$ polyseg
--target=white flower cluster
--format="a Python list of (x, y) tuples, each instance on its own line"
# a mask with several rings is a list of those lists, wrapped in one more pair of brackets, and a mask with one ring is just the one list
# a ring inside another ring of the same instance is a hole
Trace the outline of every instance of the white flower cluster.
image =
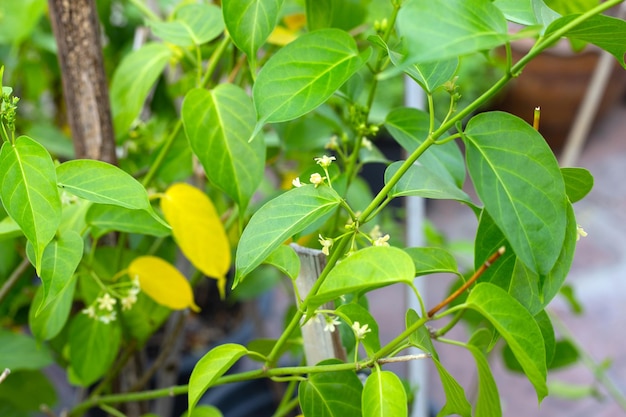
[(130, 310), (137, 301), (137, 296), (140, 291), (140, 284), (138, 278), (134, 277), (130, 282), (119, 284), (120, 288), (115, 289), (111, 288), (111, 292), (105, 292), (96, 298), (93, 303), (81, 311), (91, 318), (100, 321), (105, 324), (109, 324), (117, 319), (117, 311), (115, 307), (119, 300), (123, 310)]

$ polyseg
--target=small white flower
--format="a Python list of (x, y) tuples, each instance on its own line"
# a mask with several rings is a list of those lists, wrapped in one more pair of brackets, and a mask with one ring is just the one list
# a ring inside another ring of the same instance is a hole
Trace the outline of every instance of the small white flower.
[(389, 234), (386, 234), (386, 235), (378, 237), (373, 243), (374, 246), (389, 246), (388, 239), (389, 241), (390, 237)]
[(365, 137), (363, 137), (361, 143), (362, 147), (366, 148), (368, 151), (372, 151), (373, 150), (373, 146), (371, 141)]
[(337, 160), (334, 156), (330, 156), (324, 155), (321, 157), (314, 158), (314, 159), (318, 165), (325, 169), (329, 167), (333, 161)]
[(576, 241), (580, 240), (581, 237), (587, 237), (588, 234), (585, 231), (580, 225), (577, 225), (577, 232)]
[(325, 316), (326, 321), (326, 325), (325, 323), (324, 331), (333, 332), (335, 331), (336, 327), (337, 326), (341, 324), (340, 320), (336, 317)]
[(355, 321), (352, 326), (353, 331), (354, 330), (356, 338), (360, 340), (364, 339), (367, 333), (371, 332), (371, 328), (370, 330), (368, 324), (364, 324), (362, 327), (358, 321)]
[(296, 178), (292, 180), (292, 185), (297, 188), (298, 188), (304, 185), (305, 184), (302, 184), (299, 177), (296, 177)]
[(338, 149), (337, 135), (333, 135), (330, 139), (328, 143), (325, 145), (325, 149), (335, 150)]
[(91, 318), (96, 318), (96, 314), (94, 306), (89, 306), (81, 311), (82, 313), (87, 315)]
[(116, 313), (117, 312), (113, 311), (109, 313), (109, 314), (98, 317), (98, 320), (105, 324), (109, 324), (111, 322), (116, 320)]
[(317, 186), (323, 183), (325, 179), (325, 177), (323, 177), (318, 173), (313, 173), (310, 177), (310, 182), (315, 185), (316, 189), (317, 187)]
[(329, 250), (332, 246), (334, 242), (333, 239), (324, 238), (320, 233), (318, 241), (322, 246), (322, 251), (327, 257), (329, 254)]
[(383, 236), (379, 225), (375, 225), (369, 233), (369, 236), (374, 240), (381, 238)]
[(109, 295), (110, 294), (106, 293), (101, 297), (98, 297), (96, 300), (99, 309), (104, 310), (113, 311), (113, 306), (116, 304), (117, 300)]
[(121, 299), (122, 309), (125, 310), (130, 310), (134, 304), (135, 303), (137, 302), (137, 297), (135, 293), (129, 292), (129, 294), (125, 297)]

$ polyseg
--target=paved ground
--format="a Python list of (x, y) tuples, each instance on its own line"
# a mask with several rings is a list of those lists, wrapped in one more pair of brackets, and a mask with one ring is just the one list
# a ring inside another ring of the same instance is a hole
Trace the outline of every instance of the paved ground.
[[(622, 394), (626, 392), (626, 306), (624, 302), (626, 292), (626, 105), (611, 111), (594, 130), (577, 166), (587, 168), (595, 176), (595, 187), (586, 199), (574, 205), (578, 221), (588, 233), (588, 237), (579, 242), (574, 262), (568, 281), (573, 287), (585, 312), (576, 316), (562, 299), (556, 298), (549, 309), (563, 321), (581, 345), (597, 363), (608, 359), (612, 361), (608, 374)], [(502, 396), (504, 417), (588, 417), (604, 417), (625, 416), (626, 412), (600, 387), (601, 398), (586, 398), (573, 401), (549, 395), (538, 408), (533, 388), (524, 377), (512, 375), (504, 370), (499, 357), (493, 359), (494, 373)], [(475, 232), (476, 222), (469, 211), (453, 202), (429, 202), (426, 215), (452, 240), (470, 240)], [(473, 360), (463, 349), (447, 346), (439, 346), (442, 361), (467, 389), (468, 395), (472, 394), (475, 373)], [(388, 332), (383, 338), (391, 336), (395, 329), (400, 308), (396, 303), (389, 303), (390, 299), (402, 297), (400, 288), (393, 287), (375, 298), (373, 310), (391, 324), (382, 328)], [(581, 365), (550, 374), (549, 381), (563, 381), (573, 384), (590, 385), (595, 380), (589, 369)], [(429, 305), (433, 305), (441, 299), (449, 282), (449, 277), (428, 277), (428, 293)], [(429, 369), (429, 396), (434, 404), (443, 404), (444, 399), (435, 369)], [(449, 336), (465, 339), (461, 331)]]

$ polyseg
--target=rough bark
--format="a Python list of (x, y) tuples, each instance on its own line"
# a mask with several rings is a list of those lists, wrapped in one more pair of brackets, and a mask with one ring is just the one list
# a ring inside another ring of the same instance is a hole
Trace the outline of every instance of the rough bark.
[(50, 17), (58, 48), (58, 58), (62, 74), (63, 88), (67, 108), (68, 120), (72, 133), (76, 157), (100, 160), (116, 164), (115, 144), (108, 90), (104, 69), (101, 42), (100, 25), (94, 0), (49, 0)]

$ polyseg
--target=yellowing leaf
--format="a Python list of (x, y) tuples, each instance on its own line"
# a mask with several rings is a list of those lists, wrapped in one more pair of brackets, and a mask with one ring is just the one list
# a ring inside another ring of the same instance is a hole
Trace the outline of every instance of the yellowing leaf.
[(129, 275), (133, 278), (137, 277), (140, 283), (141, 290), (158, 303), (169, 308), (177, 310), (184, 309), (188, 307), (195, 311), (201, 310), (194, 302), (191, 286), (187, 280), (174, 266), (158, 257), (148, 256), (141, 256), (132, 261), (128, 268)]
[(297, 37), (297, 31), (292, 31), (288, 29), (281, 26), (277, 26), (270, 35), (267, 40), (268, 43), (279, 46), (284, 46), (295, 40)]
[(231, 251), (224, 227), (212, 203), (204, 193), (192, 186), (182, 183), (177, 183), (168, 188), (161, 200), (161, 205), (165, 218), (171, 226), (174, 237), (183, 253), (195, 267), (207, 276), (217, 279), (221, 292), (225, 285), (225, 276), (231, 265)]

